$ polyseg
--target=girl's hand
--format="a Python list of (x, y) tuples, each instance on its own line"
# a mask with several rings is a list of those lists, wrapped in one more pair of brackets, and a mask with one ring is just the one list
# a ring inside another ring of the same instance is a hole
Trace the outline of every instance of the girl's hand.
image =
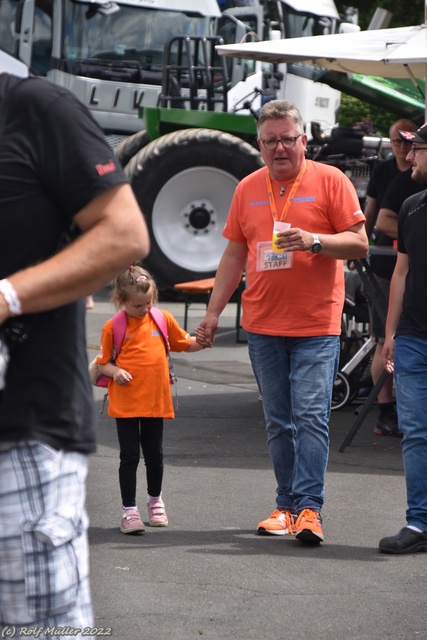
[(120, 385), (124, 385), (131, 381), (132, 377), (130, 373), (123, 369), (117, 368), (113, 375), (113, 379), (116, 384)]

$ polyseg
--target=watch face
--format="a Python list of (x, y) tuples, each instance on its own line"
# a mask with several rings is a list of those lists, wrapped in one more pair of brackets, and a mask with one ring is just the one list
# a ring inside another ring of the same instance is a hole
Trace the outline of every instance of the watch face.
[(309, 250), (312, 253), (319, 253), (322, 247), (321, 243), (319, 242), (314, 242), (311, 246)]

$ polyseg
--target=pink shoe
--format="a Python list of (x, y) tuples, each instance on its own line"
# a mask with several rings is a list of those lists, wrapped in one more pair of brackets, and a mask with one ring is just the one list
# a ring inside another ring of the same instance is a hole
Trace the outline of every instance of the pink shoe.
[(127, 509), (123, 511), (123, 515), (121, 521), (120, 531), (125, 534), (141, 533), (145, 533), (145, 527), (141, 519), (138, 509), (136, 507), (132, 509)]
[(162, 496), (154, 497), (149, 496), (147, 502), (147, 506), (149, 517), (149, 522), (150, 526), (157, 527), (166, 527), (168, 524), (168, 520), (165, 509), (165, 505), (161, 497)]

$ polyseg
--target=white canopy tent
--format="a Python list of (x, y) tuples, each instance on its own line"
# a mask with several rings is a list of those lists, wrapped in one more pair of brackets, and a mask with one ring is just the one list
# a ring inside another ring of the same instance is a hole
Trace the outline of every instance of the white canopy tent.
[(411, 78), (416, 85), (418, 78), (427, 78), (427, 23), (422, 25), (330, 35), (306, 37), (221, 46), (217, 47), (219, 54), (276, 63), (303, 62), (339, 72), (391, 78)]

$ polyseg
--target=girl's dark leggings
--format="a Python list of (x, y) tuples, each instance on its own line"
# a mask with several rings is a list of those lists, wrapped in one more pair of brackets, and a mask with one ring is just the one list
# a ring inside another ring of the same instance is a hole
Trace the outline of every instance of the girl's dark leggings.
[(120, 448), (119, 482), (123, 507), (136, 506), (137, 470), (140, 458), (140, 450), (142, 452), (146, 468), (147, 490), (149, 495), (155, 497), (160, 495), (162, 487), (163, 471), (163, 418), (140, 418), (116, 418), (117, 431)]

